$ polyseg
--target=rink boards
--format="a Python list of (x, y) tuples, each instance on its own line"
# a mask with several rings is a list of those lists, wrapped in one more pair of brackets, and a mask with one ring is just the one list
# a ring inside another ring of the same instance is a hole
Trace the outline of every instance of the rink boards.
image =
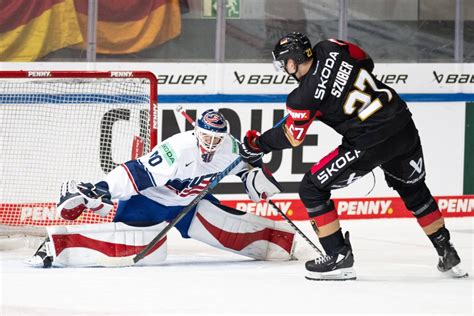
[[(474, 89), (473, 64), (382, 64), (376, 66), (375, 72), (380, 79), (396, 89), (407, 102), (419, 130), (423, 146), (429, 188), (438, 201), (441, 210), (447, 217), (470, 216), (474, 215), (474, 167), (473, 163), (474, 133)], [(249, 128), (265, 131), (284, 115), (286, 94), (296, 87), (295, 81), (290, 77), (274, 72), (270, 64), (126, 64), (101, 63), (94, 64), (95, 70), (152, 70), (158, 77), (159, 104), (158, 109), (158, 137), (161, 141), (175, 133), (191, 128), (182, 117), (174, 112), (175, 107), (181, 104), (193, 118), (205, 109), (213, 107), (221, 110), (229, 120), (232, 134), (240, 139)], [(340, 136), (321, 123), (315, 121), (309, 130), (304, 145), (296, 149), (267, 155), (264, 160), (284, 187), (286, 192), (274, 198), (276, 203), (291, 219), (306, 219), (306, 213), (297, 195), (299, 182), (308, 169), (340, 143)], [(377, 168), (373, 174), (369, 174), (347, 188), (332, 191), (341, 219), (411, 217), (393, 190), (387, 187), (382, 172)], [(24, 225), (40, 225), (63, 224), (56, 213), (54, 202), (42, 201), (41, 207), (32, 203), (23, 204), (19, 203), (0, 204), (0, 223), (15, 217)], [(278, 219), (278, 214), (265, 202), (258, 203), (250, 202), (243, 193), (243, 188), (238, 179), (230, 177), (217, 186), (215, 193), (227, 205), (263, 216)], [(31, 64), (10, 64), (2, 64), (4, 69), (30, 69), (35, 70), (56, 69), (84, 69), (91, 66), (74, 62), (52, 65), (39, 63)], [(88, 213), (74, 223), (84, 223), (110, 221), (112, 216), (102, 219)]]

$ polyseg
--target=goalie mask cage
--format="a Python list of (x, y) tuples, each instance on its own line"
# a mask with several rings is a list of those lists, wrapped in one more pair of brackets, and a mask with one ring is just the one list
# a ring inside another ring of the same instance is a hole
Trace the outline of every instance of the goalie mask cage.
[(155, 118), (157, 99), (157, 79), (151, 72), (139, 71), (94, 72), (90, 71), (0, 71), (0, 235), (15, 232), (28, 234), (35, 231), (32, 227), (38, 226), (105, 222), (112, 220), (113, 212), (105, 219), (86, 211), (74, 222), (62, 220), (55, 211), (61, 183), (70, 179), (94, 183), (118, 165), (148, 152), (156, 143), (157, 136)]

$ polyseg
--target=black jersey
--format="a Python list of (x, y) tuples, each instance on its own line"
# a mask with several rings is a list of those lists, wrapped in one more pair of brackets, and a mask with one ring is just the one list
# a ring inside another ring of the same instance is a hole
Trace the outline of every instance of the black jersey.
[[(287, 108), (289, 116), (286, 122), (286, 132), (291, 133), (294, 140), (302, 141), (310, 124), (316, 119), (328, 125), (343, 136), (343, 143), (359, 149), (365, 149), (382, 142), (403, 128), (411, 118), (411, 114), (408, 109), (406, 104), (393, 89), (376, 79), (372, 73), (373, 63), (369, 56), (356, 45), (338, 40), (326, 40), (318, 43), (313, 49), (314, 59), (310, 69), (306, 75), (302, 77), (297, 88), (290, 93), (287, 98)], [(259, 143), (265, 151), (289, 147), (289, 141), (284, 146), (281, 140), (271, 139), (281, 133), (269, 132), (260, 136)]]

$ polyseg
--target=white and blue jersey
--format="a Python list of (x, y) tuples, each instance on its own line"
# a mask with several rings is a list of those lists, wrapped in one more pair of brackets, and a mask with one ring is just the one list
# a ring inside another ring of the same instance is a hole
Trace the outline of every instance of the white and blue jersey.
[[(211, 181), (214, 176), (228, 167), (239, 156), (238, 143), (231, 137), (226, 137), (223, 144), (217, 150), (211, 162), (202, 162), (201, 154), (197, 145), (197, 141), (192, 131), (174, 135), (152, 149), (150, 153), (135, 160), (129, 161), (116, 168), (105, 177), (112, 199), (127, 200), (134, 195), (140, 194), (160, 204), (167, 206), (184, 206), (189, 204)], [(229, 174), (237, 174), (247, 169), (247, 165), (242, 162)]]
[[(174, 135), (155, 147), (150, 153), (135, 160), (128, 161), (116, 168), (105, 177), (112, 199), (120, 199), (114, 221), (122, 222), (135, 226), (148, 226), (174, 219), (184, 207), (190, 204), (196, 196), (205, 189), (215, 175), (227, 168), (233, 161), (239, 157), (238, 144), (232, 137), (226, 137), (224, 143), (217, 150), (211, 162), (203, 162), (196, 138), (192, 131)], [(183, 237), (188, 238), (188, 229), (195, 212), (195, 208), (175, 225)], [(243, 178), (248, 165), (242, 162), (228, 174), (237, 174)], [(205, 198), (216, 203), (220, 203), (209, 193)]]

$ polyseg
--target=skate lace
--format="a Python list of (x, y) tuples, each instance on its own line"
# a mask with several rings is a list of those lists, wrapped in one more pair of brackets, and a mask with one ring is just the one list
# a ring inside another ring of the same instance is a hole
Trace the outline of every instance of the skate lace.
[(316, 258), (315, 260), (315, 264), (320, 264), (328, 262), (332, 257), (333, 256), (325, 255), (324, 256)]

